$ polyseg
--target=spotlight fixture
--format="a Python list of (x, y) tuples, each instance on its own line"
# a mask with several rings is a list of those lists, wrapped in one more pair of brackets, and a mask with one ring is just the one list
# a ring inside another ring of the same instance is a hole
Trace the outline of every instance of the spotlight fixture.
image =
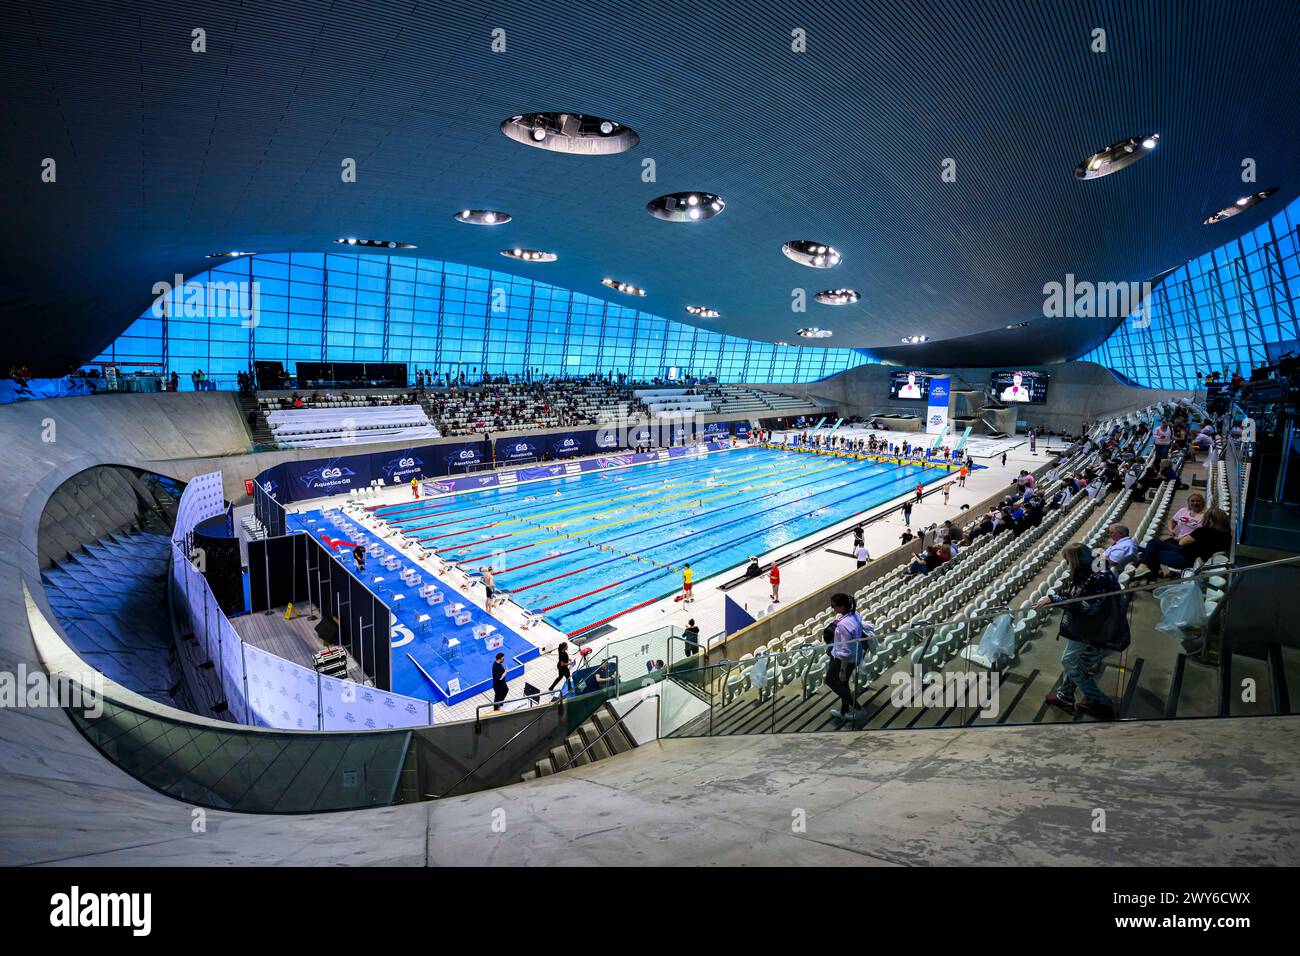
[(405, 249), (416, 249), (417, 245), (387, 240), (359, 239), (352, 237), (338, 238), (333, 241), (337, 244), (342, 244), (372, 248)]
[(661, 196), (647, 203), (646, 209), (653, 217), (667, 221), (680, 222), (699, 221), (711, 218), (721, 213), (725, 207), (725, 201), (719, 195), (703, 192), (679, 192)]
[(788, 258), (802, 265), (814, 268), (831, 268), (839, 264), (842, 258), (839, 252), (832, 247), (823, 243), (807, 240), (796, 240), (784, 243), (781, 250)]
[(920, 344), (928, 341), (928, 336), (922, 335), (911, 335), (902, 337), (902, 344)]
[(1155, 148), (1159, 140), (1159, 134), (1129, 137), (1091, 155), (1077, 165), (1074, 171), (1076, 178), (1087, 180), (1100, 178), (1120, 170), (1142, 158)]
[(1029, 323), (1025, 320), (1024, 322), (1014, 323), (1006, 325), (1007, 330), (1014, 329), (1026, 327)]
[(637, 144), (640, 138), (634, 130), (612, 120), (575, 113), (543, 112), (516, 115), (503, 120), (500, 125), (501, 132), (514, 141), (537, 148), (579, 155), (610, 155), (624, 152)]
[(844, 288), (846, 289), (825, 290), (814, 294), (814, 300), (822, 304), (831, 305), (844, 305), (856, 302), (860, 299), (860, 295), (856, 290)]
[(555, 262), (558, 258), (557, 254), (538, 250), (521, 248), (501, 249), (500, 255), (525, 262)]
[(797, 334), (802, 337), (809, 338), (828, 338), (833, 335), (832, 331), (815, 327), (810, 327), (806, 328), (801, 328), (797, 330)]
[(513, 217), (508, 213), (500, 211), (472, 209), (464, 209), (456, 214), (454, 218), (461, 223), (491, 226), (503, 224), (511, 221)]
[(720, 317), (720, 312), (710, 308), (699, 306), (693, 306), (689, 305), (684, 308), (689, 313), (697, 317), (710, 319)]
[(1277, 192), (1277, 187), (1271, 187), (1251, 195), (1239, 198), (1232, 204), (1220, 210), (1205, 220), (1204, 224), (1214, 224), (1235, 216), (1268, 198)]
[(225, 258), (234, 258), (255, 254), (251, 252), (241, 251), (230, 251), (226, 252), (219, 252), (208, 254), (204, 257), (208, 259)]
[(645, 296), (645, 290), (638, 288), (631, 284), (609, 278), (605, 278), (600, 281), (605, 286), (625, 294), (636, 296)]
[(774, 343), (777, 346), (788, 347), (790, 343), (783, 341), (779, 341)]

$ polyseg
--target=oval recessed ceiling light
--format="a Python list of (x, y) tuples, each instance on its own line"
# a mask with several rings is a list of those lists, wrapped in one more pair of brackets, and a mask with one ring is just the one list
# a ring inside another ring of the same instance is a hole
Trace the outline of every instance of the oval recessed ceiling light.
[(710, 308), (699, 306), (693, 306), (689, 305), (684, 308), (688, 313), (701, 318), (707, 318), (711, 319), (720, 317), (720, 312)]
[(1239, 198), (1232, 204), (1222, 209), (1206, 219), (1203, 224), (1214, 224), (1235, 216), (1268, 198), (1277, 192), (1277, 187), (1271, 187), (1254, 194)]
[(794, 240), (783, 244), (782, 251), (788, 258), (802, 265), (814, 268), (830, 268), (839, 264), (842, 258), (839, 252), (827, 244), (808, 240)]
[(348, 237), (334, 239), (335, 244), (344, 244), (354, 246), (374, 248), (403, 249), (414, 249), (418, 247), (413, 244), (382, 240), (362, 239)]
[(255, 253), (244, 251), (230, 251), (226, 252), (220, 252), (208, 254), (204, 257), (208, 259), (219, 258), (232, 258), (253, 255)]
[(1015, 323), (1006, 325), (1006, 329), (1015, 329), (1025, 327), (1029, 324), (1026, 320), (1023, 322)]
[(813, 327), (807, 328), (801, 328), (797, 330), (797, 334), (802, 337), (809, 338), (829, 338), (834, 334), (829, 330)]
[(902, 337), (902, 344), (920, 344), (928, 341), (928, 336), (922, 335), (911, 335)]
[(491, 226), (503, 224), (511, 221), (513, 217), (508, 213), (500, 211), (472, 209), (463, 209), (454, 216), (456, 220), (463, 223)]
[(642, 289), (630, 284), (609, 278), (605, 278), (600, 281), (605, 286), (628, 295), (639, 296), (643, 296), (647, 293)]
[(656, 218), (667, 221), (680, 222), (700, 221), (711, 218), (721, 213), (725, 207), (725, 201), (719, 195), (703, 192), (679, 192), (661, 196), (647, 203), (647, 211)]
[(538, 250), (521, 248), (501, 250), (500, 255), (525, 262), (555, 262), (558, 258), (557, 254)]
[(512, 140), (533, 147), (559, 152), (582, 155), (607, 155), (621, 153), (635, 146), (639, 140), (638, 134), (629, 127), (608, 119), (573, 113), (543, 112), (516, 115), (503, 120), (500, 126), (502, 133)]
[(1085, 180), (1097, 179), (1115, 172), (1128, 166), (1145, 156), (1157, 146), (1159, 139), (1158, 133), (1149, 135), (1129, 137), (1089, 156), (1075, 167), (1074, 173), (1077, 178)]
[(857, 291), (850, 289), (823, 290), (815, 294), (814, 299), (820, 303), (830, 305), (842, 305), (854, 303), (860, 299), (860, 295)]

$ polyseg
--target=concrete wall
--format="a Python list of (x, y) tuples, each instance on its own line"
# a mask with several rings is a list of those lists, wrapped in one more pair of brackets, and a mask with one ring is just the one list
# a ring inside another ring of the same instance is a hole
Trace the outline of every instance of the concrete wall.
[[(1123, 384), (1101, 366), (1090, 362), (1071, 362), (1057, 365), (1016, 367), (1046, 372), (1051, 378), (1046, 404), (1025, 406), (1017, 410), (1019, 419), (1036, 428), (1062, 432), (1076, 432), (1082, 423), (1152, 403), (1187, 396), (1186, 392), (1134, 388)], [(891, 373), (905, 369), (901, 366), (863, 365), (812, 384), (763, 386), (770, 390), (798, 396), (810, 396), (834, 402), (844, 414), (865, 416), (890, 412), (925, 416), (925, 401), (890, 402), (888, 384)], [(950, 374), (953, 378), (953, 391), (965, 388), (979, 389), (986, 385), (991, 371), (1012, 366), (981, 367), (936, 370), (936, 374)], [(950, 415), (956, 411), (955, 401), (950, 398)]]

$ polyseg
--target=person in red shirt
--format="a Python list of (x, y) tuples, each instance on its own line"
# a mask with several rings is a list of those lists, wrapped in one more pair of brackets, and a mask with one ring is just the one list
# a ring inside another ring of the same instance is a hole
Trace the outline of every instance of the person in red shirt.
[(918, 503), (922, 501), (923, 497), (923, 483), (918, 482), (915, 487), (915, 501)]
[(769, 575), (769, 581), (771, 588), (771, 599), (773, 603), (779, 603), (780, 572), (777, 564), (773, 562)]

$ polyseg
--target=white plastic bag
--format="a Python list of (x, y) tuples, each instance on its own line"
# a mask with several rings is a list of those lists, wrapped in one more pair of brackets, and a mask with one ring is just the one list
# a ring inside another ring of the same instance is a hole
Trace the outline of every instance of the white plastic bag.
[(760, 691), (765, 689), (767, 681), (769, 660), (768, 655), (764, 654), (755, 658), (749, 676), (751, 686)]
[(1180, 640), (1190, 634), (1199, 633), (1206, 623), (1202, 594), (1196, 580), (1189, 580), (1159, 589), (1155, 593), (1159, 600), (1162, 612), (1162, 620), (1155, 625), (1156, 629), (1170, 634)]
[(1012, 617), (1008, 614), (1001, 614), (989, 623), (982, 634), (978, 647), (978, 653), (985, 659), (991, 662), (991, 667), (1000, 668), (1011, 662), (1015, 652), (1015, 644)]

